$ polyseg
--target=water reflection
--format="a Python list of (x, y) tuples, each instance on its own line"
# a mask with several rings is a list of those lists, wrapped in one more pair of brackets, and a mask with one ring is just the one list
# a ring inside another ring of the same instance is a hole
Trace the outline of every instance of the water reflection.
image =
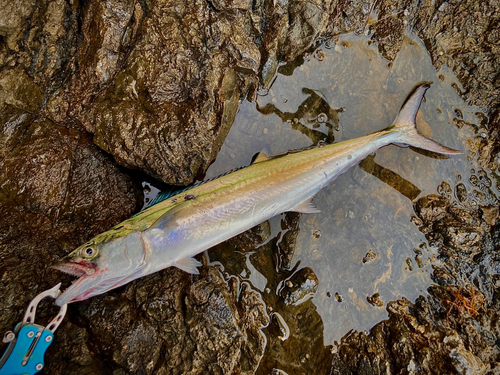
[[(273, 219), (207, 252), (212, 264), (221, 264), (227, 278), (240, 278), (261, 293), (272, 322), (263, 330), (268, 341), (258, 374), (281, 373), (324, 373), (335, 343), (353, 329), (362, 330), (369, 329), (388, 315), (384, 308), (388, 302), (404, 296), (413, 301), (432, 284), (430, 273), (441, 266), (431, 229), (424, 226), (415, 211), (425, 199), (448, 199), (466, 208), (480, 204), (492, 223), (498, 215), (498, 202), (491, 192), (492, 178), (485, 171), (470, 166), (481, 154), (474, 154), (484, 122), (480, 109), (466, 106), (455, 91), (453, 74), (445, 67), (436, 72), (422, 43), (411, 35), (406, 36), (397, 58), (390, 64), (379, 54), (377, 46), (362, 36), (346, 35), (339, 39), (334, 48), (323, 51), (321, 60), (313, 56), (291, 70), (289, 75), (278, 74), (271, 88), (254, 103), (242, 102), (235, 122), (216, 161), (207, 172), (205, 179), (211, 179), (232, 169), (248, 165), (255, 153), (265, 149), (274, 154), (357, 137), (382, 129), (392, 122), (405, 97), (418, 82), (435, 80), (417, 117), (417, 124), (424, 134), (452, 148), (472, 150), (468, 157), (443, 160), (428, 154), (391, 146), (383, 148), (360, 163), (360, 168), (352, 168), (317, 195), (314, 204), (323, 211), (319, 214), (305, 215), (289, 213)], [(452, 273), (458, 270), (444, 268), (442, 272)]]
[[(300, 104), (295, 112), (283, 112), (274, 104), (268, 103), (261, 107), (257, 102), (256, 108), (261, 114), (266, 115), (275, 114), (284, 122), (290, 125), (292, 129), (300, 132), (312, 140), (313, 145), (317, 145), (321, 141), (329, 144), (335, 141), (333, 130), (339, 131), (339, 119), (338, 114), (342, 112), (343, 108), (337, 109), (332, 109), (320, 93), (311, 89), (303, 88), (302, 93), (308, 97)], [(326, 134), (316, 129), (322, 126), (324, 126), (328, 129)], [(307, 125), (302, 124), (303, 120)]]
[[(214, 248), (208, 254), (212, 264), (222, 264), (227, 278), (237, 275), (249, 281), (253, 287), (261, 292), (270, 317), (270, 323), (263, 331), (267, 339), (266, 350), (256, 374), (284, 373), (288, 374), (300, 372), (311, 373), (326, 373), (331, 365), (332, 353), (335, 349), (330, 345), (325, 346), (323, 321), (312, 298), (318, 292), (319, 280), (312, 267), (301, 267), (300, 260), (293, 262), (298, 236), (300, 232), (301, 213), (287, 213), (262, 224), (253, 229)], [(309, 138), (313, 145), (323, 142), (334, 142), (333, 129), (339, 127), (338, 115), (342, 110), (333, 110), (322, 96), (313, 90), (303, 89), (302, 92), (308, 95), (295, 112), (283, 112), (274, 105), (269, 103), (263, 107), (255, 106), (258, 112), (265, 115), (276, 115), (293, 129)], [(412, 183), (389, 169), (383, 167), (375, 162), (375, 155), (371, 155), (360, 163), (360, 168), (389, 186), (411, 201), (415, 200), (422, 191)], [(379, 292), (375, 293), (364, 300), (353, 291), (349, 289), (348, 296), (366, 311), (368, 304), (381, 308), (384, 304)], [(311, 120), (326, 112), (331, 122), (328, 126), (328, 135), (303, 125), (300, 121), (305, 119), (309, 123), (315, 123)], [(363, 265), (370, 263), (380, 258), (371, 248), (362, 260)], [(422, 250), (414, 249), (419, 269), (426, 266), (422, 260), (425, 256)], [(392, 263), (388, 270), (375, 282), (375, 286), (386, 281), (391, 276)], [(342, 303), (345, 298), (336, 292), (336, 303)], [(412, 271), (411, 259), (407, 258), (407, 266)], [(321, 232), (317, 231), (312, 235), (316, 238), (321, 237)], [(328, 291), (328, 299), (333, 297)], [(374, 221), (369, 216), (367, 221)]]
[[(270, 221), (270, 235), (257, 250), (247, 254), (241, 245), (233, 255), (234, 248), (226, 248), (224, 256), (220, 258), (228, 273), (247, 279), (264, 294), (267, 288), (276, 300), (266, 297), (270, 307), (287, 322), (288, 314), (282, 312), (277, 301), (278, 284), (300, 269), (308, 268), (314, 271), (319, 282), (314, 298), (303, 303), (321, 317), (324, 333), (314, 331), (327, 347), (353, 329), (361, 330), (368, 329), (387, 316), (384, 306), (390, 301), (404, 296), (411, 300), (424, 293), (432, 282), (430, 274), (438, 252), (417, 228), (412, 202), (425, 195), (434, 194), (443, 180), (448, 180), (453, 187), (457, 182), (455, 172), (460, 171), (465, 192), (476, 190), (469, 181), (471, 175), (469, 163), (465, 158), (435, 159), (406, 148), (390, 146), (382, 149), (340, 177), (316, 196), (315, 205), (323, 211), (319, 214), (296, 216), (292, 227), (289, 214)], [(315, 145), (359, 137), (386, 127), (392, 122), (404, 100), (415, 84), (424, 81), (434, 81), (417, 117), (418, 126), (425, 135), (453, 148), (464, 149), (472, 135), (473, 125), (478, 122), (479, 109), (465, 106), (453, 87), (454, 77), (445, 67), (436, 72), (422, 43), (409, 34), (405, 38), (402, 49), (391, 65), (380, 55), (376, 45), (363, 36), (347, 35), (340, 37), (332, 49), (324, 49), (319, 60), (314, 53), (301, 65), (295, 66), (291, 75), (278, 74), (271, 88), (254, 103), (242, 102), (234, 124), (216, 161), (207, 172), (206, 178), (213, 178), (228, 170), (249, 164), (253, 155), (263, 149), (278, 154)], [(291, 341), (296, 333), (289, 324)], [(293, 361), (301, 361), (303, 357), (296, 357)], [(288, 242), (296, 245), (283, 247)]]
[[(313, 373), (321, 373), (323, 365), (325, 373), (329, 365), (331, 347), (325, 347), (323, 338), (324, 326), (312, 299), (318, 288), (318, 278), (310, 267), (300, 267), (300, 260), (293, 265), (293, 260), (301, 215), (297, 213), (287, 213), (264, 223), (212, 249), (208, 255), (212, 264), (222, 264), (227, 278), (240, 274), (261, 291), (263, 300), (268, 307), (270, 323), (263, 331), (267, 339), (266, 351), (261, 361), (257, 374), (279, 373), (278, 369), (289, 374), (300, 372)], [(258, 287), (260, 280), (265, 280), (265, 284)]]
[(369, 173), (396, 190), (401, 194), (406, 197), (412, 201), (420, 195), (421, 191), (418, 187), (413, 184), (396, 173), (387, 168), (381, 166), (375, 162), (375, 155), (369, 155), (367, 158), (360, 162), (359, 167), (366, 172)]
[[(317, 146), (321, 142), (328, 144), (334, 143), (335, 139), (333, 130), (340, 131), (340, 124), (338, 114), (343, 112), (343, 108), (335, 109), (331, 108), (321, 93), (311, 89), (303, 88), (302, 93), (309, 96), (300, 104), (295, 112), (283, 112), (273, 104), (269, 103), (261, 107), (257, 102), (256, 107), (258, 112), (264, 115), (276, 115), (284, 122), (290, 125), (292, 129), (298, 131), (310, 139), (313, 146)], [(375, 163), (375, 155), (370, 155), (359, 163), (360, 168), (376, 177), (396, 190), (409, 199), (413, 200), (419, 196), (421, 192), (416, 186), (396, 173)], [(437, 154), (424, 150), (414, 149), (419, 153), (426, 156), (443, 159), (448, 159), (446, 155)], [(314, 129), (320, 127), (320, 124), (325, 124), (328, 130), (327, 134)], [(305, 121), (308, 126), (303, 125), (301, 121)], [(312, 124), (313, 129), (309, 128)]]

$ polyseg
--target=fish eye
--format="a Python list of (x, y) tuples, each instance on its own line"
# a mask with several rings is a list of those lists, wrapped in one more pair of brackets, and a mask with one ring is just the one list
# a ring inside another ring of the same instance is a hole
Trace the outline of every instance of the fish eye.
[(93, 247), (87, 247), (81, 250), (81, 252), (82, 256), (86, 258), (90, 258), (94, 257), (97, 253), (97, 249)]

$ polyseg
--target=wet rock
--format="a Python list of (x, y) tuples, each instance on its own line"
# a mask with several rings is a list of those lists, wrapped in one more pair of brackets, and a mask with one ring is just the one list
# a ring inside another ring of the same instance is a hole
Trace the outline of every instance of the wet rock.
[(266, 221), (245, 232), (242, 234), (234, 237), (227, 241), (227, 244), (234, 249), (242, 252), (246, 252), (253, 251), (260, 245), (270, 238), (271, 232), (270, 223)]
[(295, 246), (297, 237), (299, 233), (299, 227), (301, 214), (295, 213), (290, 212), (285, 214), (285, 217), (282, 223), (282, 229), (288, 229), (284, 234), (282, 240), (278, 243), (276, 256), (277, 258), (277, 267), (280, 269), (291, 269), (292, 261), (295, 250)]
[(393, 61), (400, 50), (402, 46), (404, 37), (403, 36), (406, 28), (407, 20), (405, 23), (405, 16), (403, 12), (394, 13), (394, 9), (391, 9), (393, 4), (390, 2), (383, 2), (378, 10), (380, 22), (379, 21), (374, 25), (372, 31), (373, 35), (372, 40), (378, 44), (380, 53), (389, 61)]
[[(433, 57), (434, 65), (438, 68), (445, 64), (451, 68), (465, 87), (464, 96), (472, 103), (476, 105), (491, 105), (496, 106), (500, 98), (495, 93), (497, 89), (495, 82), (497, 73), (494, 66), (498, 66), (500, 56), (497, 51), (489, 49), (490, 42), (499, 36), (499, 30), (493, 19), (498, 20), (498, 5), (494, 2), (474, 3), (452, 1), (442, 8), (437, 4), (427, 9), (420, 9), (415, 20), (415, 26)], [(464, 12), (466, 8), (468, 16), (464, 18), (456, 17)], [(463, 27), (467, 24), (473, 25), (473, 27)], [(441, 27), (446, 25), (446, 31)], [(481, 74), (474, 74), (478, 70)]]
[[(170, 268), (150, 277), (131, 283), (125, 291), (111, 292), (86, 302), (82, 312), (81, 323), (90, 324), (89, 329), (92, 334), (94, 345), (112, 358), (114, 367), (119, 366), (127, 373), (190, 373), (195, 374), (218, 373), (231, 373), (237, 368), (243, 373), (253, 373), (263, 353), (265, 341), (260, 329), (269, 322), (258, 294), (245, 283), (227, 283), (216, 268), (207, 268), (205, 273), (191, 284), (189, 275), (174, 268)], [(106, 319), (96, 319), (96, 314), (103, 315)]]
[(110, 222), (126, 218), (130, 213), (137, 209), (141, 201), (141, 194), (130, 178), (119, 171), (114, 163), (94, 146), (88, 136), (77, 131), (56, 125), (48, 121), (35, 122), (24, 128), (22, 137), (16, 139), (16, 144), (4, 149), (5, 154), (0, 179), (2, 186), (3, 204), (12, 206), (12, 210), (20, 214), (37, 215), (52, 223), (48, 228), (37, 228), (35, 222), (32, 226), (28, 220), (19, 230), (40, 230), (47, 235), (54, 238), (63, 237), (72, 232), (71, 242), (75, 245), (90, 234), (103, 230)]
[(279, 292), (286, 305), (297, 305), (302, 303), (313, 297), (317, 290), (319, 282), (317, 276), (311, 268), (307, 267), (296, 272), (290, 279), (285, 282), (285, 287)]
[(368, 263), (376, 259), (377, 255), (373, 250), (374, 249), (370, 249), (367, 254), (363, 257), (362, 262), (364, 264)]
[[(142, 197), (139, 188), (130, 177), (122, 173), (113, 161), (96, 147), (88, 135), (77, 130), (57, 125), (49, 121), (21, 121), (30, 117), (21, 115), (8, 125), (10, 132), (4, 132), (1, 146), (0, 195), (0, 257), (2, 261), (0, 293), (2, 297), (0, 327), (2, 331), (10, 330), (20, 321), (29, 301), (39, 293), (53, 286), (60, 281), (68, 283), (70, 278), (48, 269), (57, 259), (96, 234), (123, 220), (139, 209), (142, 203)], [(81, 353), (75, 353), (70, 369), (83, 367), (94, 370), (85, 373), (89, 373), (103, 367), (90, 345), (84, 344), (90, 340), (84, 331), (63, 325), (61, 337), (51, 350), (75, 347), (81, 348)], [(47, 305), (42, 305), (37, 314), (42, 321), (48, 322), (47, 316), (54, 316), (56, 312)], [(47, 363), (48, 369), (58, 368), (59, 362), (55, 360)], [(53, 358), (58, 358), (58, 354), (54, 354)]]
[(328, 0), (316, 0), (312, 1), (284, 2), (280, 1), (272, 4), (268, 4), (264, 3), (260, 12), (259, 17), (264, 18), (267, 22), (263, 31), (262, 40), (260, 48), (262, 58), (260, 68), (260, 75), (263, 86), (267, 87), (271, 81), (280, 63), (285, 62), (292, 61), (302, 53), (309, 49), (319, 34), (325, 30), (328, 24), (328, 11), (331, 6), (332, 2)]
[(50, 373), (71, 374), (80, 374), (87, 375), (107, 373), (113, 372), (101, 359), (97, 353), (95, 353), (87, 330), (70, 322), (66, 322), (56, 330), (55, 336), (58, 343), (66, 343), (64, 353), (61, 353), (60, 349), (53, 343), (49, 348), (45, 356), (47, 368), (43, 371), (50, 371)]
[[(225, 11), (217, 12), (207, 2), (197, 1), (190, 2), (160, 1), (141, 6), (139, 2), (118, 0), (91, 2), (75, 7), (63, 1), (43, 1), (35, 7), (30, 4), (19, 3), (17, 8), (7, 7), (0, 20), (0, 32), (6, 44), (2, 43), (0, 62), (16, 65), (28, 72), (31, 80), (39, 86), (45, 99), (43, 113), (52, 120), (60, 123), (75, 121), (94, 134), (94, 142), (110, 153), (123, 165), (144, 170), (171, 183), (188, 184), (213, 161), (234, 119), (240, 96), (248, 92), (249, 79), (236, 71), (241, 69), (251, 75), (258, 72), (260, 60), (260, 53), (246, 27), (250, 3), (246, 1), (230, 4), (222, 1), (215, 4)], [(244, 11), (235, 14), (232, 9)]]
[(485, 221), (488, 225), (495, 225), (499, 217), (499, 207), (497, 206), (487, 206), (485, 207), (481, 207), (481, 210), (483, 214), (483, 217)]
[[(37, 8), (21, 2), (11, 25), (0, 30), (5, 39), (0, 38), (0, 63), (4, 64), (0, 70), (0, 185), (0, 238), (1, 280), (0, 293), (2, 297), (0, 327), (2, 331), (11, 330), (21, 319), (30, 300), (43, 291), (62, 281), (67, 284), (70, 278), (48, 269), (56, 260), (83, 242), (136, 212), (142, 204), (142, 196), (139, 186), (119, 169), (116, 163), (94, 145), (90, 136), (73, 123), (58, 124), (39, 115), (52, 87), (59, 85), (64, 78), (60, 75), (68, 67), (67, 54), (71, 53), (71, 45), (64, 44), (72, 37), (67, 35), (74, 15), (68, 8), (67, 3), (54, 1), (49, 4), (37, 4)], [(47, 364), (50, 373), (96, 373), (106, 368), (89, 343), (90, 339), (85, 329), (77, 327), (68, 322), (59, 328), (57, 334), (59, 346), (53, 344), (49, 350), (54, 360)], [(48, 302), (38, 307), (36, 323), (47, 324), (57, 312)], [(30, 54), (35, 51), (38, 57), (27, 66)], [(46, 29), (38, 26), (39, 17), (44, 17)], [(60, 357), (62, 347), (68, 348), (67, 358)], [(29, 19), (20, 21), (15, 18), (20, 15)], [(0, 23), (6, 21), (2, 14)], [(45, 35), (40, 41), (40, 33)]]
[(136, 372), (140, 369), (144, 369), (146, 373), (150, 374), (153, 373), (156, 363), (160, 354), (160, 348), (158, 345), (158, 339), (155, 328), (150, 325), (146, 325), (142, 322), (140, 322), (131, 326), (129, 332), (123, 337), (121, 350), (113, 357), (114, 361), (125, 368), (129, 369), (130, 372)]
[[(297, 58), (321, 38), (351, 31), (369, 33), (383, 55), (390, 61), (399, 50), (407, 24), (424, 40), (436, 67), (449, 66), (457, 75), (462, 86), (456, 91), (472, 104), (498, 107), (498, 6), (493, 2), (456, 1), (426, 4), (404, 2), (256, 1), (159, 1), (151, 3), (113, 0), (76, 3), (44, 0), (36, 2), (4, 2), (0, 8), (0, 197), (1, 320), (0, 329), (12, 329), (31, 298), (63, 277), (46, 271), (48, 264), (86, 239), (128, 216), (139, 207), (138, 189), (107, 156), (96, 149), (82, 130), (93, 133), (93, 141), (125, 166), (140, 169), (171, 183), (186, 184), (212, 162), (235, 116), (239, 99), (252, 90), (257, 72), (264, 87), (270, 83), (279, 65)], [(420, 228), (431, 243), (439, 247), (444, 266), (434, 268), (433, 277), (441, 286), (475, 281), (488, 300), (479, 319), (452, 312), (447, 323), (446, 293), (436, 293), (413, 304), (402, 301), (389, 304), (390, 319), (372, 328), (370, 335), (353, 333), (346, 337), (333, 359), (322, 343), (322, 321), (311, 303), (285, 305), (290, 311), (282, 316), (296, 336), (285, 341), (271, 337), (265, 355), (259, 328), (266, 324), (260, 294), (235, 278), (225, 279), (217, 274), (204, 275), (192, 283), (190, 277), (174, 269), (143, 279), (124, 289), (71, 308), (67, 323), (61, 327), (48, 364), (50, 373), (204, 373), (253, 372), (259, 363), (265, 368), (278, 367), (291, 373), (447, 372), (497, 372), (498, 301), (497, 296), (498, 203), (488, 197), (488, 178), (479, 175), (471, 182), (477, 189), (469, 196), (464, 184), (454, 187), (460, 207), (454, 207), (447, 197), (431, 195), (417, 200), (415, 208)], [(240, 245), (256, 252), (250, 259), (274, 285), (289, 277), (297, 228), (292, 219), (279, 247), (255, 246), (260, 237)], [(490, 171), (489, 176), (499, 182), (498, 169), (500, 114), (494, 109), (473, 141), (480, 166)], [(269, 258), (279, 253), (274, 280), (257, 257)], [(287, 355), (291, 350), (299, 356), (299, 363), (290, 364)], [(291, 291), (283, 297), (301, 301), (300, 295)], [(41, 308), (41, 317), (51, 315), (49, 309)]]
[(447, 200), (441, 197), (430, 195), (418, 200), (415, 205), (415, 212), (424, 224), (420, 229), (432, 243), (441, 243), (446, 246), (452, 248), (465, 254), (476, 254), (480, 252), (483, 244), (485, 233), (483, 228), (477, 225), (481, 223), (482, 212), (479, 208), (471, 209), (464, 209), (457, 206), (451, 206)]
[(471, 353), (461, 348), (457, 349), (452, 349), (450, 353), (450, 357), (455, 368), (457, 374), (469, 375), (476, 374), (482, 374), (486, 372), (487, 366), (477, 357)]
[[(170, 183), (188, 184), (213, 161), (234, 119), (240, 95), (238, 78), (233, 67), (240, 65), (257, 70), (260, 56), (258, 51), (244, 31), (242, 18), (225, 13), (214, 14), (207, 2), (197, 1), (190, 3), (171, 1), (159, 1), (148, 6), (147, 13), (138, 5), (105, 2), (119, 17), (110, 30), (106, 23), (109, 19), (105, 10), (87, 13), (82, 25), (87, 52), (101, 44), (102, 56), (96, 54), (94, 60), (86, 60), (81, 72), (88, 71), (93, 78), (91, 86), (81, 77), (79, 91), (70, 93), (74, 109), (69, 113), (80, 121), (87, 130), (93, 133), (95, 143), (112, 154), (120, 164), (133, 168), (139, 168)], [(95, 33), (92, 26), (96, 22), (103, 23), (105, 32)], [(128, 36), (125, 45), (120, 35)], [(107, 40), (113, 45), (106, 49)], [(123, 7), (121, 14), (114, 11)], [(221, 48), (221, 44), (227, 44), (228, 48)], [(234, 57), (236, 64), (229, 64)]]
[(248, 0), (231, 1), (227, 0), (215, 0), (213, 1), (212, 2), (213, 6), (218, 10), (228, 10), (235, 9), (248, 10), (250, 9), (252, 5), (252, 1)]
[(374, 306), (381, 307), (384, 305), (384, 304), (379, 293), (376, 293), (371, 296), (368, 296), (367, 299), (368, 303), (369, 303)]
[(426, 222), (439, 220), (445, 217), (446, 213), (447, 201), (441, 197), (436, 195), (428, 195), (419, 200), (418, 201), (415, 206), (415, 210), (419, 218)]
[[(355, 332), (345, 336), (338, 350), (339, 357), (354, 373), (367, 372), (381, 372), (398, 373), (402, 371), (419, 371), (425, 373), (435, 372), (440, 373), (483, 373), (488, 367), (483, 362), (487, 357), (492, 358), (498, 353), (498, 348), (479, 359), (479, 349), (465, 340), (452, 329), (440, 324), (436, 324), (428, 314), (433, 314), (436, 306), (420, 297), (416, 304), (412, 304), (407, 301), (391, 302), (388, 307), (390, 314), (389, 320), (378, 324), (372, 329), (369, 335), (362, 333)], [(482, 346), (486, 343), (480, 339), (474, 345)], [(476, 332), (475, 337), (482, 328), (478, 327), (471, 330)], [(418, 319), (413, 315), (418, 311)], [(425, 342), (425, 350), (420, 346)], [(451, 360), (442, 360), (447, 357)]]
[[(259, 301), (258, 294), (250, 290), (248, 284), (242, 284), (241, 289), (241, 310), (235, 305), (227, 305), (228, 299), (223, 290), (207, 286), (205, 280), (192, 285), (193, 298), (188, 300), (188, 315), (187, 322), (191, 327), (191, 337), (198, 349), (193, 362), (199, 365), (207, 366), (206, 371), (216, 369), (209, 363), (216, 363), (223, 373), (229, 373), (238, 368), (245, 372), (252, 373), (258, 363), (260, 357), (263, 353), (265, 340), (255, 324), (247, 325), (248, 323), (255, 322), (261, 327), (267, 324), (267, 317), (264, 313), (263, 305), (256, 305)], [(255, 327), (255, 331), (251, 332)]]
[(331, 1), (316, 0), (311, 2), (307, 1), (290, 2), (288, 11), (290, 16), (289, 21), (289, 28), (287, 32), (287, 38), (283, 44), (283, 53), (285, 61), (290, 61), (305, 51), (310, 48), (316, 37), (322, 30), (326, 26), (327, 14), (326, 10), (330, 7)]

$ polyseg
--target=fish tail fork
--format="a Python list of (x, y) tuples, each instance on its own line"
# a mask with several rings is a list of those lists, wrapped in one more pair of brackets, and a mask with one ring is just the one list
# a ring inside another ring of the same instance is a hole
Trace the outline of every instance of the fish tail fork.
[(396, 130), (399, 134), (398, 139), (395, 144), (406, 147), (407, 145), (441, 154), (451, 155), (458, 154), (462, 154), (463, 152), (442, 145), (426, 137), (417, 130), (416, 123), (416, 115), (420, 106), (421, 102), (426, 91), (430, 86), (427, 84), (423, 84), (418, 86), (402, 107), (397, 117), (391, 126), (386, 129), (392, 131)]

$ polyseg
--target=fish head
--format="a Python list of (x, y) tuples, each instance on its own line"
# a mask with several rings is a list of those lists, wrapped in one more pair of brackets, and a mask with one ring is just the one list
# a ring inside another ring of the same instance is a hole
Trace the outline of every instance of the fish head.
[(74, 250), (60, 262), (51, 267), (77, 277), (73, 284), (56, 299), (56, 304), (60, 306), (68, 303), (85, 300), (91, 297), (96, 296), (123, 285), (132, 280), (142, 271), (146, 263), (147, 253), (145, 244), (141, 234), (136, 232), (122, 236), (102, 239), (97, 237)]

